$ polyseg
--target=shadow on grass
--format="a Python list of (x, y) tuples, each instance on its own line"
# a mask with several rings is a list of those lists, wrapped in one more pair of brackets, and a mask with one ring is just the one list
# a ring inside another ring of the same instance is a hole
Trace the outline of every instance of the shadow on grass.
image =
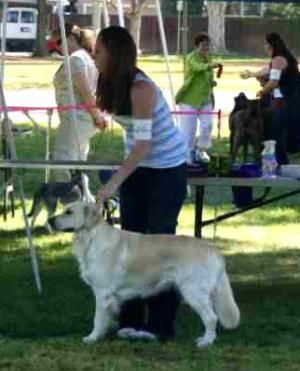
[[(10, 239), (21, 238), (26, 237), (26, 230), (23, 228), (18, 228), (20, 229), (8, 230), (1, 230), (0, 233), (0, 239)], [(42, 226), (38, 226), (33, 229), (32, 232), (33, 237), (37, 237), (47, 235), (51, 236), (49, 234), (49, 233), (46, 228)], [(18, 210), (19, 208), (17, 207), (16, 209)]]

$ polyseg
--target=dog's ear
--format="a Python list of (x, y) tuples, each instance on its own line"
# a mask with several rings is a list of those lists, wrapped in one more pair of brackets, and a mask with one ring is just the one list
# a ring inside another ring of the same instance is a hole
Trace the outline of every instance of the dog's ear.
[(91, 229), (95, 227), (102, 219), (101, 215), (101, 211), (97, 204), (88, 203), (84, 206), (85, 226), (87, 229)]

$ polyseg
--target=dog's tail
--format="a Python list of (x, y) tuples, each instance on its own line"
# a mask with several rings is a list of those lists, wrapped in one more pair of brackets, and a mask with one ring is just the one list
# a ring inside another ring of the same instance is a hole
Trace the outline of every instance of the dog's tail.
[(27, 215), (27, 217), (32, 217), (36, 214), (38, 209), (39, 209), (39, 205), (41, 201), (41, 195), (39, 189), (34, 195), (32, 204), (30, 212)]
[(233, 295), (228, 276), (225, 269), (222, 272), (216, 287), (213, 300), (214, 307), (218, 318), (223, 326), (227, 329), (231, 329), (235, 328), (239, 325), (240, 319), (240, 312)]
[(35, 192), (33, 198), (33, 200), (30, 212), (27, 215), (27, 217), (31, 218), (32, 217), (33, 218), (32, 222), (33, 222), (32, 226), (34, 225), (35, 219), (41, 210), (43, 197), (47, 194), (49, 185), (47, 184), (42, 184)]

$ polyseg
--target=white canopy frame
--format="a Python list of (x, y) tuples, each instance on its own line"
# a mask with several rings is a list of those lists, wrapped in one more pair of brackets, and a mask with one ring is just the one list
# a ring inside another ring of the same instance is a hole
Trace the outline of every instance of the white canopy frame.
[[(48, 160), (44, 161), (17, 161), (13, 134), (12, 133), (12, 123), (8, 116), (8, 113), (3, 86), (5, 57), (6, 49), (6, 10), (8, 5), (8, 1), (4, 0), (3, 4), (4, 8), (3, 17), (3, 33), (1, 49), (2, 58), (1, 63), (0, 97), (4, 111), (4, 118), (2, 126), (3, 131), (2, 135), (4, 135), (8, 142), (11, 158), (4, 161), (0, 161), (0, 168), (9, 168), (22, 169), (26, 168), (30, 169), (41, 168), (49, 171), (51, 168), (58, 169), (98, 169), (115, 169), (115, 167), (85, 162), (84, 164), (79, 161), (69, 161), (67, 164), (62, 161), (57, 162)], [(31, 229), (28, 220), (25, 207), (25, 197), (22, 177), (18, 175), (18, 179), (22, 209), (31, 260), (34, 278), (37, 290), (41, 295), (42, 287), (37, 256), (33, 244)], [(63, 11), (62, 0), (58, 0), (58, 6), (59, 22), (62, 39), (62, 44), (68, 87), (68, 92), (71, 106), (75, 106), (75, 102), (70, 62), (68, 52), (65, 28), (65, 23)], [(166, 62), (167, 70), (174, 108), (175, 108), (174, 91), (171, 76), (169, 61), (169, 57), (161, 11), (160, 0), (156, 0), (156, 9), (161, 41)], [(118, 15), (120, 26), (124, 27), (125, 25), (122, 3), (122, 0), (118, 0)], [(107, 4), (107, 0), (102, 0), (105, 27), (110, 23)], [(78, 122), (76, 110), (72, 108), (73, 126), (77, 139), (79, 138), (76, 123)], [(94, 2), (99, 4), (99, 0), (94, 0)], [(78, 139), (76, 144), (80, 145)], [(97, 27), (101, 27), (99, 22)], [(48, 172), (46, 177), (48, 178)]]
[[(73, 84), (72, 75), (71, 71), (70, 58), (67, 45), (67, 40), (65, 28), (65, 24), (62, 0), (58, 0), (58, 8), (59, 24), (62, 43), (62, 47), (64, 59), (64, 66), (65, 72), (67, 79), (67, 84), (69, 99), (69, 104), (73, 107), (77, 106), (75, 101)], [(73, 123), (72, 124), (72, 128), (75, 133), (77, 149), (79, 154), (80, 147), (79, 144), (79, 134), (77, 129), (78, 127), (78, 119), (77, 110), (74, 108), (70, 110), (72, 118)]]
[[(174, 89), (171, 73), (168, 48), (166, 38), (161, 8), (161, 0), (156, 0), (155, 4), (156, 10), (156, 15), (158, 23), (160, 38), (162, 46), (162, 49), (166, 65), (167, 74), (168, 74), (169, 89), (171, 94), (172, 106), (173, 110), (177, 109), (176, 108)], [(107, 4), (107, 0), (93, 0), (93, 11), (101, 15), (101, 11), (103, 8), (104, 25), (106, 27), (110, 25), (108, 8)], [(119, 23), (120, 26), (125, 27), (124, 15), (123, 8), (122, 0), (117, 0), (117, 7)], [(96, 33), (100, 27), (100, 20), (93, 17), (93, 28)]]
[(1, 50), (1, 75), (2, 83), (4, 83), (4, 68), (5, 64), (4, 62), (6, 49), (6, 45), (7, 27), (7, 14), (8, 2), (7, 0), (3, 0), (2, 19), (2, 31)]
[[(3, 30), (1, 48), (1, 53), (2, 57), (1, 62), (0, 93), (0, 98), (3, 109), (3, 120), (1, 124), (2, 131), (2, 135), (5, 139), (9, 155), (12, 160), (16, 160), (17, 159), (13, 133), (12, 132), (12, 121), (9, 119), (7, 106), (3, 87), (4, 75), (5, 58), (6, 46), (6, 16), (8, 4), (8, 0), (4, 0), (3, 7), (4, 9), (2, 17)], [(22, 211), (25, 225), (26, 233), (28, 241), (29, 247), (29, 251), (34, 278), (37, 289), (39, 293), (42, 293), (42, 288), (39, 267), (37, 258), (35, 250), (33, 243), (32, 235), (27, 216), (25, 205), (25, 196), (22, 178), (20, 175), (17, 176), (20, 194)]]

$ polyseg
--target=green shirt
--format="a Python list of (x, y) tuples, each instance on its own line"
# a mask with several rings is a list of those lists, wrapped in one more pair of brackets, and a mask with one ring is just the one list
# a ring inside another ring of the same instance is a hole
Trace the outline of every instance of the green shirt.
[(179, 90), (176, 95), (176, 103), (178, 104), (182, 103), (187, 104), (191, 106), (196, 109), (200, 108), (211, 99), (212, 92), (213, 72), (208, 66), (209, 63), (211, 63), (211, 57), (205, 58), (200, 55), (195, 49), (194, 51), (187, 55), (186, 64), (186, 69), (184, 78), (184, 82), (182, 86)]

